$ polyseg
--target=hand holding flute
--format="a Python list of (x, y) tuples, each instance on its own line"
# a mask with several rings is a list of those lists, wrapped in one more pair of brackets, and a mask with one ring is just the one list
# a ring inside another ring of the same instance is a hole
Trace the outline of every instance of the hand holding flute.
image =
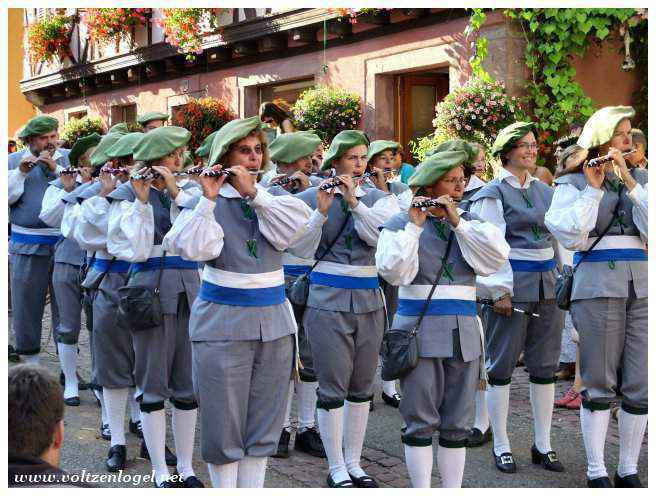
[(440, 219), (446, 219), (453, 227), (457, 226), (461, 217), (457, 211), (457, 202), (452, 199), (449, 195), (443, 195), (437, 198), (415, 197), (412, 202), (409, 212), (410, 221), (421, 227), (429, 214)]

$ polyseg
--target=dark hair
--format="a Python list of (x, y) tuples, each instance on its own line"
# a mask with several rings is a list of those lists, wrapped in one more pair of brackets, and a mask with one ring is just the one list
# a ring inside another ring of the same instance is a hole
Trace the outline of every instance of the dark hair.
[(52, 443), (53, 435), (57, 425), (63, 418), (64, 406), (62, 389), (57, 379), (41, 366), (24, 364), (11, 367), (8, 374), (8, 450), (11, 455), (21, 456), (40, 457)]
[(263, 102), (260, 107), (259, 112), (260, 121), (261, 120), (266, 117), (270, 117), (276, 122), (278, 126), (281, 126), (283, 121), (287, 119), (291, 121), (291, 117), (279, 106), (271, 102)]
[(580, 121), (575, 121), (570, 124), (570, 133), (576, 129), (581, 129), (584, 127), (584, 123)]
[(644, 134), (640, 129), (635, 128), (631, 130), (631, 134), (633, 143), (640, 144), (642, 144), (646, 155), (647, 149), (647, 142), (646, 138)]

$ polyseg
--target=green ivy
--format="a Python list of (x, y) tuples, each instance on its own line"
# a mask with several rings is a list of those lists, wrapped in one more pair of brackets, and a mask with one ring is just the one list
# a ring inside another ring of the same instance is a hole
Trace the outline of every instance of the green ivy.
[[(531, 79), (527, 82), (528, 104), (540, 132), (539, 139), (543, 145), (549, 145), (575, 121), (587, 119), (595, 110), (594, 104), (575, 80), (576, 71), (572, 64), (572, 56), (583, 56), (592, 43), (599, 44), (605, 40), (622, 25), (626, 23), (632, 28), (633, 46), (638, 46), (638, 55), (645, 58), (641, 61), (645, 73), (643, 78), (644, 86), (638, 93), (644, 97), (644, 127), (646, 127), (646, 67), (647, 35), (646, 22), (638, 22), (635, 9), (602, 9), (540, 8), (536, 9), (507, 9), (502, 12), (506, 17), (516, 20), (520, 25), (526, 40), (525, 61), (531, 72)], [(486, 45), (479, 35), (476, 41), (476, 53), (470, 62), (474, 74), (481, 76), (483, 72), (482, 63), (487, 53)], [(480, 9), (474, 9), (465, 35), (476, 33), (485, 21), (485, 13)], [(636, 31), (643, 25), (643, 31)]]

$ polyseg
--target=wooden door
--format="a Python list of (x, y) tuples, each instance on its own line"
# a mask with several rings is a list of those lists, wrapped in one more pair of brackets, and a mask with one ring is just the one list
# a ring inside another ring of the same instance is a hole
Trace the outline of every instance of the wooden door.
[(432, 123), (435, 116), (435, 105), (449, 93), (449, 79), (447, 74), (408, 74), (398, 76), (397, 82), (396, 115), (396, 138), (402, 145), (405, 151), (405, 162), (414, 164), (414, 160), (410, 152), (409, 142), (432, 133), (434, 129)]

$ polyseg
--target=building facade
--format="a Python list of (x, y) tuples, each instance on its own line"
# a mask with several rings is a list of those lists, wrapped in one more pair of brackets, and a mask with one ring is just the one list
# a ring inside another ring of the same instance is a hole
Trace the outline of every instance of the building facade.
[(13, 8), (8, 10), (7, 57), (8, 83), (8, 132), (10, 137), (14, 137), (27, 120), (36, 115), (36, 110), (33, 104), (27, 100), (21, 91), (20, 81), (24, 78), (23, 64), (24, 54), (23, 44), (24, 36), (24, 9)]
[[(191, 62), (166, 43), (161, 28), (155, 23), (134, 29), (130, 40), (108, 48), (95, 47), (88, 37), (78, 9), (67, 9), (77, 18), (71, 43), (73, 58), (52, 66), (32, 67), (26, 60), (20, 89), (40, 111), (52, 115), (64, 123), (73, 116), (101, 116), (108, 126), (151, 110), (169, 112), (194, 97), (211, 96), (221, 98), (241, 117), (255, 114), (261, 102), (281, 98), (291, 104), (304, 89), (319, 84), (336, 86), (360, 95), (363, 111), (361, 128), (375, 139), (394, 139), (406, 145), (409, 140), (431, 133), (435, 103), (469, 78), (470, 42), (462, 36), (470, 15), (463, 9), (397, 9), (361, 17), (353, 25), (330, 9), (231, 9), (221, 14), (222, 36), (207, 36), (202, 54)], [(495, 77), (505, 82), (510, 95), (521, 95), (528, 75), (523, 60), (524, 42), (521, 32), (499, 13), (490, 12), (481, 32), (489, 41), (485, 68)], [(622, 55), (616, 46), (608, 46), (576, 62), (577, 78), (596, 104), (629, 104), (636, 85), (634, 74), (613, 70), (600, 75), (609, 64), (622, 65)], [(25, 9), (25, 23), (32, 22), (42, 9)], [(152, 18), (161, 15), (158, 9), (152, 9)]]

